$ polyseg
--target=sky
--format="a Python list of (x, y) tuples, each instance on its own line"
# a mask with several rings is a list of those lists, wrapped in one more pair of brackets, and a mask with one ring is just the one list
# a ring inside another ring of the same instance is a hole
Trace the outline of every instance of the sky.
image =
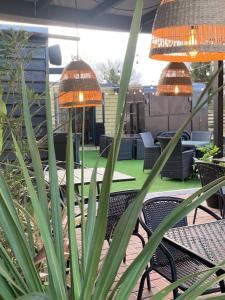
[[(80, 37), (79, 48), (79, 56), (88, 63), (93, 66), (99, 63), (106, 62), (108, 59), (114, 61), (118, 60), (123, 61), (125, 55), (129, 34), (124, 32), (117, 32), (97, 30), (81, 29), (80, 27), (76, 32), (76, 29), (57, 27), (49, 27), (49, 33), (75, 35)], [(167, 63), (149, 59), (149, 53), (151, 41), (151, 34), (140, 34), (138, 40), (134, 68), (136, 72), (141, 74), (141, 79), (140, 77), (141, 84), (146, 85), (157, 84), (162, 70), (167, 64)], [(76, 42), (57, 40), (51, 38), (49, 42), (51, 46), (56, 43), (60, 44), (63, 56), (63, 65), (69, 63), (72, 55), (76, 54)]]
[[(48, 27), (50, 33), (73, 36), (80, 36), (79, 49), (79, 55), (81, 58), (92, 66), (108, 61), (106, 60), (115, 61), (123, 61), (124, 59), (127, 43), (129, 34), (124, 32), (118, 32), (98, 30), (78, 28), (71, 28), (52, 26)], [(151, 41), (151, 34), (140, 34), (138, 40), (136, 55), (134, 64), (134, 68), (137, 73), (140, 73), (140, 83), (143, 85), (157, 84), (162, 70), (166, 65), (168, 63), (152, 60), (149, 57), (149, 52)], [(59, 39), (49, 39), (49, 45), (60, 44), (62, 55), (62, 65), (63, 67), (70, 62), (73, 55), (76, 55), (77, 42)], [(54, 78), (54, 80), (58, 80), (59, 76)], [(8, 23), (0, 21), (0, 23)], [(12, 22), (7, 24), (13, 24)]]

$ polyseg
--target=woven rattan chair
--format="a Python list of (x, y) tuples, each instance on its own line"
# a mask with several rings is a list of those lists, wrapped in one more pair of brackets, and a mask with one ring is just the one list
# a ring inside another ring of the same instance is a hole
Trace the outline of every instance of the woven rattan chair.
[(99, 153), (100, 153), (102, 157), (107, 157), (108, 155), (107, 140), (107, 136), (103, 135), (101, 135), (99, 139)]
[[(207, 266), (176, 248), (170, 245), (166, 241), (162, 241), (150, 261), (150, 267), (146, 270), (142, 276), (139, 288), (138, 299), (140, 300), (142, 296), (145, 280), (152, 270), (158, 272), (161, 276), (165, 277), (168, 281), (173, 282), (188, 275), (205, 270)], [(151, 237), (152, 233), (168, 214), (182, 202), (182, 199), (173, 197), (155, 197), (144, 202), (142, 210), (142, 214), (139, 219), (141, 224), (147, 233), (149, 239)], [(185, 290), (195, 283), (200, 278), (194, 277), (192, 279), (179, 286), (180, 289)], [(205, 207), (199, 206), (200, 209), (209, 214), (217, 220), (221, 219), (218, 216)], [(188, 226), (187, 216), (185, 218), (178, 222), (174, 227)], [(216, 286), (206, 292), (208, 293), (218, 291), (219, 291), (219, 286)], [(178, 289), (174, 289), (173, 294), (176, 299), (178, 295)]]
[[(114, 230), (120, 218), (127, 208), (131, 202), (133, 202), (139, 190), (129, 190), (125, 191), (122, 191), (111, 193), (110, 192), (109, 203), (107, 223), (107, 226), (105, 238), (109, 243), (113, 235)], [(138, 221), (134, 229), (133, 234), (134, 235), (138, 236), (140, 238), (143, 245), (143, 247), (145, 243), (143, 238), (138, 232), (138, 227), (139, 223)]]
[[(225, 167), (213, 163), (209, 163), (197, 161), (196, 164), (195, 162), (200, 178), (200, 179), (202, 186), (204, 186), (210, 183), (223, 176), (225, 176)], [(219, 188), (218, 192), (213, 195), (209, 198), (207, 199), (207, 203), (208, 203), (210, 207), (220, 208), (220, 210), (222, 218), (224, 218), (225, 214), (225, 191), (224, 187), (220, 189)], [(197, 210), (196, 213), (197, 215)]]
[(191, 134), (191, 140), (196, 141), (205, 141), (210, 142), (212, 134), (210, 131), (192, 131)]
[[(113, 236), (114, 230), (122, 215), (125, 211), (131, 202), (133, 202), (138, 192), (138, 190), (128, 190), (126, 191), (122, 191), (111, 193), (109, 199), (109, 204), (107, 222), (107, 226), (105, 238), (108, 241), (109, 245)], [(140, 235), (138, 230), (139, 228), (139, 220), (138, 220), (135, 227), (133, 231), (133, 235), (137, 236), (141, 241), (143, 248), (145, 244), (144, 238)], [(150, 282), (148, 278), (148, 286), (150, 286)], [(124, 261), (124, 263), (126, 258), (125, 256)]]
[(136, 141), (136, 157), (134, 157), (138, 160), (143, 160), (144, 158), (144, 147), (143, 140), (141, 138), (137, 138)]
[[(132, 160), (133, 158), (133, 141), (132, 139), (123, 137), (121, 140), (120, 148), (119, 151), (118, 156), (118, 160)], [(108, 157), (108, 156), (112, 142), (113, 142), (113, 137), (107, 136), (101, 136), (100, 139), (100, 153), (102, 156), (103, 157)]]
[(159, 145), (155, 145), (153, 137), (151, 133), (152, 132), (143, 132), (145, 133), (140, 133), (140, 135), (144, 145), (144, 158), (143, 171), (146, 170), (152, 169), (156, 161), (160, 155), (161, 154), (161, 150)]
[[(180, 139), (170, 157), (163, 168), (161, 172), (161, 178), (166, 177), (174, 179), (179, 179), (183, 180), (193, 174), (192, 173), (193, 169), (192, 170), (193, 160), (194, 151), (193, 149), (182, 151), (181, 139)], [(161, 150), (163, 151), (172, 138), (169, 137), (158, 137), (158, 139), (160, 143)]]
[[(67, 135), (64, 133), (57, 133), (55, 134), (54, 135), (54, 144), (55, 148), (56, 158), (58, 161), (65, 161), (66, 159), (66, 151)], [(77, 163), (81, 162), (80, 161), (80, 155), (79, 151), (80, 141), (80, 134), (76, 133), (77, 134), (73, 134), (73, 138), (74, 156), (74, 161)]]
[[(132, 160), (133, 158), (133, 140), (129, 138), (124, 138), (124, 136), (121, 140), (120, 147), (117, 160)], [(113, 138), (112, 137), (108, 137), (107, 140), (107, 145), (108, 145), (112, 144), (113, 140)]]

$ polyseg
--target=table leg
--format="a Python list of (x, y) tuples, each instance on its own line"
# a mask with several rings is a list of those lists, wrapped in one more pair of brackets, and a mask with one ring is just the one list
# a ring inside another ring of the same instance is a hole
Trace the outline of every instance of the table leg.
[(101, 183), (97, 182), (97, 194), (100, 195), (100, 189), (101, 191), (100, 185), (101, 187)]
[[(225, 284), (223, 280), (219, 282), (220, 287), (221, 291), (221, 293), (225, 293)], [(219, 270), (220, 271), (216, 272), (216, 274), (218, 277), (223, 274), (225, 273)]]

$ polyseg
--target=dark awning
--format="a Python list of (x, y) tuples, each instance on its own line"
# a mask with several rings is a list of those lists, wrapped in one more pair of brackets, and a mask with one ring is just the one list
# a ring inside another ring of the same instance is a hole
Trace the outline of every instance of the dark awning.
[[(56, 25), (75, 26), (76, 22), (81, 27), (129, 31), (131, 20), (136, 0), (56, 0), (7, 0), (5, 1), (0, 1), (0, 19), (5, 21), (24, 22), (36, 24), (51, 25)], [(150, 32), (155, 14), (160, 1), (158, 0), (145, 0), (142, 21), (142, 32)], [(77, 3), (77, 9), (76, 6), (76, 1)]]

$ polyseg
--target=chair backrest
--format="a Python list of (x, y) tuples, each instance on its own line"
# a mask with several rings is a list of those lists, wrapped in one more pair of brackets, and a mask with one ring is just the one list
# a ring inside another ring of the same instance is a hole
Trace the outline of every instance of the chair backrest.
[[(196, 164), (202, 186), (204, 186), (217, 179), (223, 176), (225, 176), (225, 167), (223, 167), (217, 164), (202, 162), (197, 162), (194, 164)], [(207, 201), (208, 201), (214, 205), (219, 205), (214, 203), (219, 203), (220, 199), (221, 201), (221, 195), (224, 193), (221, 193), (222, 189), (219, 189), (219, 191), (208, 198)]]
[[(157, 139), (158, 141), (158, 137), (173, 137), (176, 133), (176, 131), (163, 131), (157, 134)], [(181, 139), (184, 140), (190, 140), (190, 134), (186, 131), (184, 131), (181, 136)]]
[(190, 134), (186, 131), (185, 130), (182, 134), (181, 139), (184, 140), (190, 140)]
[(139, 133), (141, 137), (145, 148), (146, 148), (150, 147), (154, 145), (154, 139), (151, 132), (145, 132), (143, 133)]
[(158, 136), (163, 137), (173, 137), (176, 133), (176, 131), (164, 131), (160, 132), (157, 136), (158, 138)]
[[(172, 153), (169, 159), (170, 160), (177, 160), (182, 159), (182, 148), (181, 139), (180, 139), (177, 144)], [(158, 140), (160, 144), (161, 150), (162, 151), (166, 148), (167, 144), (171, 141), (172, 137), (164, 137), (158, 136)]]
[[(145, 224), (152, 233), (170, 212), (175, 208), (184, 200), (176, 197), (155, 197), (144, 202), (142, 209), (143, 216)], [(168, 263), (168, 260), (164, 253), (159, 249), (157, 249), (152, 259), (152, 263), (155, 265), (164, 265)], [(164, 244), (173, 256), (174, 259), (182, 259), (187, 256), (180, 251), (171, 246), (167, 242), (163, 242)], [(177, 227), (188, 226), (187, 217), (185, 217), (177, 223), (173, 228)]]
[(218, 164), (202, 162), (196, 162), (197, 169), (198, 169), (202, 186), (204, 186), (217, 179), (223, 176), (225, 176), (225, 167), (221, 166)]
[(192, 131), (191, 134), (191, 140), (198, 141), (206, 141), (210, 142), (212, 134), (210, 131)]
[(129, 205), (135, 198), (139, 191), (140, 190), (129, 190), (127, 191), (123, 191), (112, 193), (110, 195), (109, 200), (109, 204), (107, 222), (107, 226), (105, 238), (106, 240), (110, 240), (113, 234), (113, 232), (120, 218), (125, 211)]

